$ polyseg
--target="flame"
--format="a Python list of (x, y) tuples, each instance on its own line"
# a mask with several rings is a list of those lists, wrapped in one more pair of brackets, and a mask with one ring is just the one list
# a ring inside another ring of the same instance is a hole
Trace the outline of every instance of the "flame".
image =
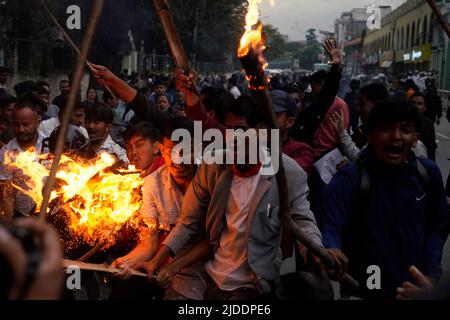
[[(75, 238), (79, 238), (90, 245), (102, 244), (107, 248), (116, 242), (115, 236), (127, 222), (137, 225), (138, 221), (137, 214), (141, 201), (140, 189), (144, 181), (132, 165), (126, 170), (121, 170), (121, 174), (114, 173), (104, 169), (112, 166), (116, 161), (114, 157), (106, 153), (102, 153), (99, 157), (92, 162), (62, 156), (57, 174), (58, 184), (52, 193), (50, 201), (57, 198), (62, 200), (65, 204), (63, 212), (66, 216), (71, 234)], [(29, 196), (36, 202), (38, 210), (42, 202), (42, 191), (45, 180), (49, 173), (46, 165), (41, 163), (48, 155), (37, 156), (33, 151), (25, 151), (14, 157), (6, 155), (5, 160), (5, 167), (22, 171), (23, 183), (27, 187), (22, 187), (16, 184), (14, 186)]]
[[(263, 54), (266, 48), (266, 44), (263, 35), (263, 28), (262, 24), (259, 20), (260, 14), (258, 7), (258, 5), (262, 3), (263, 0), (248, 0), (248, 10), (245, 19), (245, 31), (240, 41), (240, 45), (238, 49), (238, 57), (240, 58), (244, 57), (249, 54), (250, 50), (253, 50), (257, 56), (264, 70), (269, 66)], [(274, 6), (274, 0), (269, 0), (271, 5)], [(247, 80), (249, 80), (249, 76), (247, 74)]]
[(239, 58), (243, 57), (247, 55), (251, 49), (254, 49), (257, 53), (262, 52), (265, 48), (265, 42), (262, 35), (262, 24), (259, 23), (259, 17), (260, 15), (258, 6), (263, 0), (248, 0), (248, 11), (245, 18), (246, 25), (245, 26), (245, 31), (240, 41), (240, 45), (238, 49), (238, 56)]

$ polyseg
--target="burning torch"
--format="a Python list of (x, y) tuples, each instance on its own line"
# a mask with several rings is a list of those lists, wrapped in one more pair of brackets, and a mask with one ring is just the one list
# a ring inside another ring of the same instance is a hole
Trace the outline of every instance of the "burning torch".
[[(246, 17), (246, 21), (245, 32), (241, 39), (238, 51), (238, 57), (240, 60), (247, 77), (252, 94), (258, 101), (263, 106), (270, 129), (278, 129), (276, 117), (273, 110), (272, 101), (267, 89), (269, 81), (265, 74), (265, 69), (268, 65), (263, 55), (266, 48), (262, 25), (259, 21), (258, 0), (248, 0), (249, 4), (249, 8)], [(305, 246), (311, 253), (320, 258), (328, 269), (335, 269), (336, 263), (329, 253), (325, 249), (321, 247), (302, 231), (292, 218), (288, 195), (289, 193), (286, 176), (282, 160), (282, 156), (280, 152), (279, 169), (276, 175), (276, 179), (278, 187), (280, 200), (280, 218), (282, 222), (284, 232), (283, 237), (289, 244), (289, 240), (294, 238)], [(356, 290), (359, 286), (357, 281), (347, 274), (346, 274), (339, 280), (349, 288)]]

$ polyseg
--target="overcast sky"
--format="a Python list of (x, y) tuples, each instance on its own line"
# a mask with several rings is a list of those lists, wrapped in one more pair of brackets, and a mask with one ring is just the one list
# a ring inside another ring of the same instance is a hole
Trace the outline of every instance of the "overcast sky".
[(341, 12), (347, 11), (353, 8), (360, 8), (371, 4), (382, 5), (390, 5), (394, 9), (406, 1), (404, 0), (307, 0), (275, 0), (275, 6), (271, 7), (268, 0), (264, 0), (260, 7), (262, 19), (263, 23), (269, 23), (277, 27), (282, 34), (288, 35), (290, 40), (301, 40), (305, 39), (306, 30), (311, 27), (320, 30), (334, 31), (334, 20), (340, 16)]

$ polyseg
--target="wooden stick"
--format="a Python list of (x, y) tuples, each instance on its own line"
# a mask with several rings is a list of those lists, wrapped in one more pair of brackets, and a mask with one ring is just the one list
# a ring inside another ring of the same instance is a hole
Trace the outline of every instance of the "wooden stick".
[(427, 0), (428, 3), (436, 17), (438, 21), (444, 30), (447, 35), (448, 38), (450, 38), (450, 28), (446, 20), (442, 14), (440, 10), (437, 6), (435, 0)]
[(84, 65), (88, 55), (89, 51), (102, 10), (104, 4), (104, 0), (95, 0), (92, 8), (90, 17), (79, 58), (74, 75), (73, 83), (71, 87), (67, 104), (66, 109), (62, 116), (60, 130), (56, 145), (54, 157), (49, 176), (45, 185), (43, 195), (43, 199), (39, 214), (41, 220), (44, 220), (47, 212), (50, 196), (55, 184), (56, 176), (63, 151), (64, 146), (70, 120), (80, 85), (84, 70)]
[[(311, 253), (320, 258), (327, 268), (331, 269), (335, 269), (335, 261), (326, 250), (322, 248), (307, 235), (302, 230), (292, 218), (291, 213), (291, 209), (289, 199), (289, 192), (284, 165), (282, 159), (282, 154), (280, 151), (279, 159), (279, 169), (276, 175), (276, 180), (278, 188), (280, 207), (280, 219), (284, 228), (287, 233), (288, 237), (294, 238), (305, 246)], [(276, 117), (273, 108), (271, 96), (269, 95), (267, 82), (262, 78), (257, 80), (257, 85), (252, 87), (265, 88), (262, 90), (252, 90), (252, 94), (259, 102), (263, 107), (270, 129), (279, 129)], [(258, 60), (255, 55), (254, 50), (250, 50), (249, 55), (239, 58), (245, 70), (254, 69), (253, 63)], [(349, 288), (356, 290), (359, 286), (358, 282), (346, 273), (339, 282), (346, 284)], [(262, 70), (254, 71), (257, 78), (265, 76)], [(280, 142), (280, 149), (281, 151), (281, 140)]]
[[(182, 71), (184, 74), (189, 76), (191, 72), (190, 66), (182, 44), (177, 30), (171, 13), (168, 5), (167, 0), (153, 0), (156, 11), (158, 15), (168, 43), (176, 68)], [(198, 88), (194, 85), (192, 89), (199, 96)]]
[[(48, 7), (45, 2), (45, 0), (39, 0), (41, 4), (57, 28), (62, 32), (64, 37), (71, 47), (75, 50), (79, 57), (81, 54), (80, 50), (76, 45), (71, 38), (52, 13)], [(111, 89), (105, 83), (104, 87), (114, 99), (117, 99), (115, 95)], [(93, 69), (92, 63), (89, 62), (86, 57), (85, 63), (87, 66), (91, 71), (92, 72), (94, 68)]]
[[(78, 267), (82, 270), (86, 270), (103, 272), (115, 274), (115, 273), (119, 273), (123, 271), (122, 269), (112, 267), (105, 264), (95, 264), (76, 261), (66, 259), (62, 259), (62, 266), (66, 269), (74, 266)], [(135, 276), (143, 277), (147, 278), (147, 274), (146, 274), (142, 272), (131, 269), (131, 274)], [(153, 276), (154, 279), (157, 276)]]
[(97, 253), (98, 251), (104, 247), (104, 245), (102, 244), (98, 244), (90, 250), (80, 258), (78, 260), (79, 262), (83, 262), (87, 261), (90, 257)]

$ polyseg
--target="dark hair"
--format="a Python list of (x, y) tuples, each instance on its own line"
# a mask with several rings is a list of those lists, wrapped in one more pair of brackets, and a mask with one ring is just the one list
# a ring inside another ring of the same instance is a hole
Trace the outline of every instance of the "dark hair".
[(386, 98), (390, 96), (386, 87), (386, 86), (380, 83), (373, 83), (368, 85), (361, 88), (359, 93), (361, 94), (359, 95), (364, 95), (367, 99), (368, 100), (374, 103), (378, 101)]
[(425, 100), (426, 100), (426, 96), (422, 93), (419, 91), (417, 92), (416, 92), (411, 96), (410, 100), (414, 97), (420, 97), (424, 99)]
[(224, 123), (228, 108), (229, 109), (233, 103), (234, 99), (233, 95), (228, 91), (222, 88), (210, 87), (205, 87), (201, 92), (201, 101), (206, 111), (214, 111), (215, 115), (220, 123)]
[(180, 129), (184, 129), (188, 131), (193, 138), (194, 134), (194, 122), (191, 120), (185, 117), (179, 116), (177, 116), (165, 121), (162, 132), (162, 138), (165, 138), (171, 140), (173, 132), (176, 130)]
[(50, 84), (48, 82), (44, 81), (38, 81), (37, 83), (36, 81), (36, 86), (41, 87), (41, 88), (45, 86), (48, 86), (50, 89)]
[(162, 78), (157, 78), (159, 79), (156, 79), (152, 86), (152, 88), (153, 90), (156, 86), (163, 85), (168, 88), (168, 84), (166, 80)]
[(368, 126), (370, 131), (374, 131), (376, 127), (381, 124), (388, 125), (397, 123), (402, 122), (411, 122), (414, 124), (416, 131), (418, 130), (420, 121), (420, 117), (418, 108), (414, 105), (402, 99), (392, 97), (385, 99), (381, 100), (375, 103), (375, 105), (369, 115)]
[(137, 136), (135, 135), (142, 137), (151, 141), (152, 142), (160, 141), (161, 137), (159, 132), (155, 126), (152, 123), (148, 122), (141, 122), (134, 126), (130, 127), (123, 132), (122, 136), (125, 141), (129, 141), (132, 137)]
[(162, 97), (166, 97), (170, 105), (170, 98), (168, 94), (156, 94), (154, 97), (155, 104), (159, 98)]
[(299, 93), (300, 95), (300, 88), (294, 83), (293, 83), (286, 86), (281, 89), (282, 90), (289, 94), (295, 93)]
[[(94, 104), (86, 101), (87, 102), (81, 102), (81, 100), (76, 100), (75, 102), (74, 109), (84, 109), (87, 113), (88, 109), (92, 108)], [(61, 97), (61, 102), (59, 106), (59, 114), (62, 116), (67, 107), (69, 96), (65, 96)]]
[(34, 93), (28, 92), (30, 93), (25, 93), (19, 100), (16, 104), (15, 108), (18, 109), (24, 108), (28, 106), (29, 107), (34, 111), (36, 110), (37, 111), (39, 115), (41, 115), (47, 111), (47, 105), (42, 98), (38, 95)]
[(46, 94), (50, 94), (49, 90), (48, 90), (42, 86), (39, 86), (38, 89), (38, 93), (39, 95)]
[(414, 81), (415, 80), (409, 79), (408, 78), (405, 82), (405, 88), (408, 89), (412, 88), (415, 91), (420, 91), (418, 87)]
[(0, 110), (7, 107), (12, 103), (16, 103), (18, 100), (14, 96), (10, 95), (6, 95), (1, 97), (0, 98)]
[(92, 108), (91, 107), (88, 111), (86, 115), (86, 119), (92, 121), (101, 121), (109, 124), (113, 123), (114, 119), (114, 114), (111, 108), (105, 104), (103, 103), (95, 103)]
[(103, 93), (102, 98), (104, 103), (105, 103), (109, 100), (114, 98), (113, 97), (106, 89)]
[(87, 101), (82, 102), (78, 100), (78, 102), (77, 100), (74, 106), (74, 109), (81, 109), (85, 110), (86, 114), (88, 112), (95, 107), (95, 103), (94, 103)]
[(311, 84), (317, 83), (321, 83), (321, 82), (325, 81), (328, 73), (324, 70), (323, 69), (319, 70), (314, 73), (309, 77), (308, 82)]
[(233, 113), (246, 119), (249, 126), (253, 128), (262, 123), (266, 123), (267, 125), (267, 120), (262, 110), (258, 106), (256, 101), (250, 96), (242, 95), (238, 99), (234, 100), (230, 108), (227, 113)]
[(42, 104), (46, 105), (45, 104), (40, 97), (34, 94), (30, 94), (29, 96), (27, 95), (25, 96), (17, 102), (14, 108), (14, 110), (21, 110), (27, 108), (31, 109), (33, 112), (39, 115), (42, 114)]
[(16, 93), (16, 96), (20, 98), (27, 93), (34, 92), (38, 92), (38, 88), (35, 82), (29, 80), (16, 84), (13, 89)]
[(94, 90), (96, 94), (95, 101), (96, 102), (98, 102), (98, 97), (97, 90), (95, 88), (91, 87), (89, 87), (86, 92), (86, 98), (90, 90)]

